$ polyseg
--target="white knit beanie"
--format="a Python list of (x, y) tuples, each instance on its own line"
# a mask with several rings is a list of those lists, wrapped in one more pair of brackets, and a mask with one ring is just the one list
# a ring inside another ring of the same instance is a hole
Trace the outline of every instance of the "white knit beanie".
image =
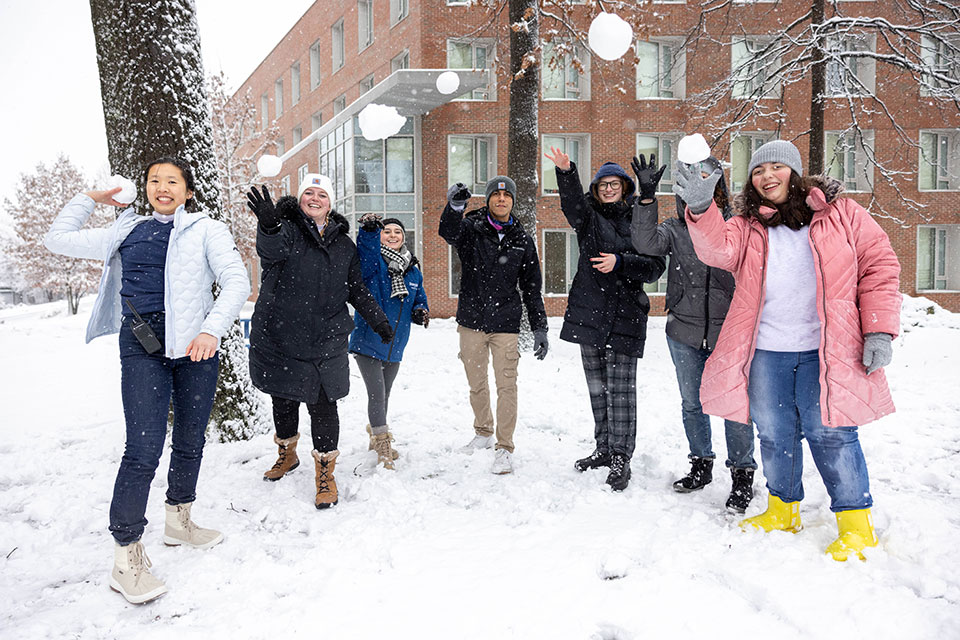
[(803, 176), (802, 162), (800, 154), (796, 146), (787, 141), (781, 140), (774, 140), (763, 145), (754, 152), (750, 160), (747, 175), (750, 176), (755, 168), (760, 165), (767, 162), (781, 163), (788, 166), (801, 177)]
[(331, 179), (324, 175), (317, 173), (311, 173), (304, 176), (299, 185), (297, 199), (299, 200), (308, 188), (315, 187), (325, 191), (332, 203), (336, 198)]

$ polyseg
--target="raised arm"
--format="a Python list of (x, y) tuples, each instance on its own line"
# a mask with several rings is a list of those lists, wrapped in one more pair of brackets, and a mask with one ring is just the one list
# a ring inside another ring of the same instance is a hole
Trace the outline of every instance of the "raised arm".
[(125, 206), (113, 200), (112, 196), (119, 192), (120, 188), (105, 191), (93, 191), (79, 194), (70, 200), (55, 218), (43, 241), (45, 247), (52, 252), (76, 258), (98, 259), (102, 260), (106, 259), (112, 232), (110, 227), (87, 229), (82, 229), (98, 203), (120, 206)]

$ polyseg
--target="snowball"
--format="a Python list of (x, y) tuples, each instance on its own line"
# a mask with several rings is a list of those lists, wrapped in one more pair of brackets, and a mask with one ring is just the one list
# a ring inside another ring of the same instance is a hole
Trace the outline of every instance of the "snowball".
[(630, 48), (633, 42), (633, 31), (631, 26), (617, 15), (612, 13), (602, 12), (595, 17), (589, 29), (588, 39), (591, 49), (600, 57), (606, 60), (615, 60), (621, 58)]
[(453, 71), (446, 71), (437, 76), (436, 84), (438, 91), (442, 94), (452, 94), (459, 88), (460, 82), (458, 74)]
[(359, 125), (364, 138), (370, 141), (384, 139), (397, 134), (406, 122), (406, 118), (400, 115), (395, 107), (369, 103), (359, 114)]
[(630, 558), (619, 552), (608, 552), (605, 557), (601, 558), (597, 568), (597, 573), (599, 577), (605, 580), (613, 580), (625, 577), (629, 572), (632, 562)]
[(701, 134), (697, 133), (683, 137), (678, 143), (677, 157), (680, 162), (690, 165), (706, 160), (711, 154), (711, 150), (704, 137)]
[(264, 177), (273, 177), (278, 175), (282, 169), (282, 162), (278, 156), (272, 155), (262, 155), (257, 162), (257, 168), (260, 175)]
[(107, 180), (106, 187), (108, 190), (120, 187), (121, 191), (114, 195), (112, 199), (124, 204), (130, 204), (136, 199), (137, 191), (135, 184), (130, 180), (120, 175), (113, 175)]

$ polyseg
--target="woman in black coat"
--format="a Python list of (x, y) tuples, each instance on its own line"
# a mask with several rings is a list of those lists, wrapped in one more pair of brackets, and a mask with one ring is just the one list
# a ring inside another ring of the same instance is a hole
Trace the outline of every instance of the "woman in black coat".
[(265, 480), (277, 481), (300, 464), (296, 453), (300, 402), (306, 403), (311, 420), (316, 477), (316, 508), (321, 509), (337, 504), (337, 489), (333, 473), (338, 452), (339, 422), (336, 401), (349, 393), (348, 337), (355, 326), (346, 306), (351, 303), (385, 343), (394, 337), (390, 323), (363, 282), (359, 260), (354, 242), (348, 237), (349, 222), (330, 208), (334, 193), (329, 177), (310, 173), (301, 181), (298, 198), (283, 197), (274, 205), (266, 188), (248, 192), (249, 206), (258, 217), (257, 250), (263, 269), (261, 286), (251, 324), (250, 370), (254, 386), (271, 396), (279, 456), (274, 466), (263, 475)]
[(576, 232), (579, 249), (578, 268), (570, 291), (560, 339), (579, 344), (595, 422), (596, 450), (574, 464), (579, 471), (600, 467), (610, 467), (606, 482), (616, 491), (624, 490), (630, 479), (630, 463), (636, 440), (636, 362), (643, 354), (649, 301), (642, 284), (656, 281), (666, 268), (664, 258), (638, 254), (632, 247), (630, 235), (634, 182), (618, 164), (606, 162), (594, 176), (587, 193), (583, 192), (577, 168), (562, 151), (552, 148), (547, 156), (555, 165), (563, 213)]

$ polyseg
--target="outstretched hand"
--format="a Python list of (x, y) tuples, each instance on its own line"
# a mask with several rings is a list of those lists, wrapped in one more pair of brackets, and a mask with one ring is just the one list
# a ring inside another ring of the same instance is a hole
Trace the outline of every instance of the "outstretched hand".
[(678, 160), (677, 165), (677, 177), (672, 190), (689, 208), (692, 213), (698, 215), (704, 213), (713, 201), (715, 188), (722, 175), (722, 169), (717, 168), (711, 173), (704, 177), (698, 168), (692, 168)]
[(639, 195), (641, 202), (646, 201), (651, 201), (655, 199), (658, 186), (667, 165), (663, 165), (658, 169), (656, 169), (656, 155), (651, 153), (649, 163), (647, 163), (642, 153), (638, 157), (634, 157), (631, 162), (631, 167), (637, 178)]
[(248, 206), (258, 219), (261, 227), (265, 230), (272, 230), (279, 226), (280, 222), (280, 216), (272, 200), (266, 185), (262, 185), (262, 193), (258, 191), (256, 187), (252, 187), (247, 194), (248, 202)]
[(569, 156), (561, 150), (551, 146), (550, 148), (550, 152), (545, 152), (544, 156), (552, 162), (559, 169), (563, 171), (569, 171), (571, 167)]

